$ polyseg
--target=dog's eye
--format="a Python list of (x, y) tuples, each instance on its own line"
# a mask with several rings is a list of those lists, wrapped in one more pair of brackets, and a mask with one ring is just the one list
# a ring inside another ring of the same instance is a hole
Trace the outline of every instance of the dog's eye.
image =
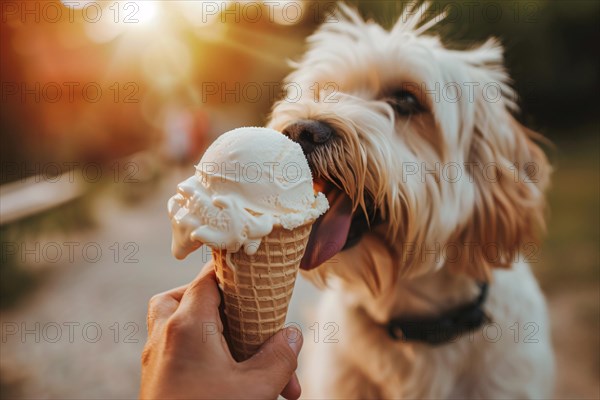
[(394, 92), (388, 97), (387, 101), (399, 115), (408, 116), (419, 113), (424, 111), (424, 107), (420, 103), (415, 95), (408, 91), (404, 90), (400, 90), (395, 92)]

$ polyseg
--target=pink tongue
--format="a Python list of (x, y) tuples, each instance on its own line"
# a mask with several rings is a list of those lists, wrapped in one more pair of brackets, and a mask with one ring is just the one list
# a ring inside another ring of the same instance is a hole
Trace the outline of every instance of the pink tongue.
[(350, 199), (346, 194), (339, 190), (330, 190), (327, 196), (330, 205), (330, 209), (314, 223), (309, 239), (306, 250), (300, 265), (302, 269), (309, 270), (317, 267), (338, 253), (343, 247), (346, 242), (351, 223), (352, 215), (352, 203)]

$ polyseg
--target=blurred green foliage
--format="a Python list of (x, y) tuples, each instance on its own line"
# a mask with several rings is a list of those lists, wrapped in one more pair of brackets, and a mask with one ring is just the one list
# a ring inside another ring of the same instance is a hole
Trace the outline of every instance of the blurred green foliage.
[(14, 246), (22, 246), (26, 243), (31, 244), (47, 235), (65, 234), (75, 231), (79, 232), (92, 229), (97, 225), (90, 211), (93, 190), (84, 196), (43, 212), (9, 223), (0, 226), (0, 241), (2, 247), (0, 251), (0, 310), (13, 306), (25, 296), (46, 275), (51, 272), (51, 268), (40, 268), (30, 269), (24, 267), (23, 253), (19, 250), (15, 252)]
[(552, 187), (548, 196), (550, 208), (548, 235), (539, 255), (539, 262), (533, 266), (545, 288), (550, 290), (563, 289), (567, 286), (578, 287), (589, 285), (597, 285), (600, 280), (600, 252), (599, 248), (600, 238), (600, 189), (598, 172), (600, 168), (598, 155), (599, 137), (590, 133), (598, 130), (598, 124), (583, 128), (589, 132), (580, 134), (584, 139), (563, 144), (556, 149)]

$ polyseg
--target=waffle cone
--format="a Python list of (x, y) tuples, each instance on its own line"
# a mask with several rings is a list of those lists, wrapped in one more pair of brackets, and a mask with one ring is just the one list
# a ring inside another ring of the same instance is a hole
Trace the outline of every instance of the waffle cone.
[(260, 246), (254, 255), (248, 255), (242, 250), (235, 253), (228, 253), (223, 250), (213, 250), (213, 256), (217, 278), (222, 292), (226, 329), (226, 338), (233, 356), (238, 361), (243, 361), (255, 354), (261, 345), (284, 326), (287, 312), (301, 260), (304, 254), (312, 226), (312, 222), (288, 231), (280, 226), (275, 226), (272, 232), (262, 239)]

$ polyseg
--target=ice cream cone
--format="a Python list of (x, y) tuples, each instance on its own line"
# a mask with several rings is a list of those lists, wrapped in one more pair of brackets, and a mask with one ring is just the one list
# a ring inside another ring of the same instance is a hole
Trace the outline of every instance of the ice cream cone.
[(260, 346), (284, 326), (287, 312), (301, 260), (305, 251), (312, 225), (313, 220), (290, 231), (280, 226), (275, 226), (270, 234), (263, 238), (256, 254), (248, 255), (242, 250), (235, 253), (228, 253), (224, 250), (213, 250), (216, 274), (222, 291), (227, 328), (227, 339), (232, 354), (237, 361), (243, 361), (255, 354)]

